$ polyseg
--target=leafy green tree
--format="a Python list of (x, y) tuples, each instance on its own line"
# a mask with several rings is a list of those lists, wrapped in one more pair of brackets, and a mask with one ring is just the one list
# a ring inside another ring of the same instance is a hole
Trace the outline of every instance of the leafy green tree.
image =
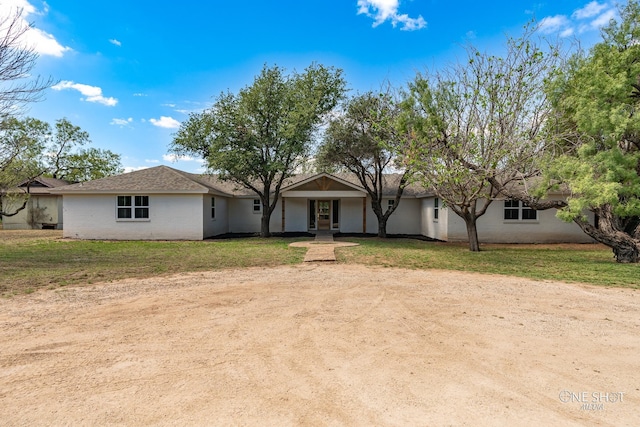
[[(568, 200), (552, 200), (560, 218), (578, 224), (584, 232), (599, 242), (611, 247), (618, 262), (640, 263), (640, 6), (637, 1), (630, 1), (620, 11), (621, 20), (612, 22), (602, 30), (603, 40), (592, 48), (589, 54), (576, 56), (565, 70), (557, 75), (549, 85), (548, 92), (552, 98), (556, 119), (551, 123), (562, 137), (564, 154), (554, 159), (545, 171), (543, 185), (531, 201), (535, 206), (536, 198), (546, 189), (562, 186), (570, 192)], [(592, 212), (598, 220), (595, 224), (589, 222), (584, 212)]]
[(193, 114), (181, 125), (172, 142), (170, 152), (179, 155), (187, 154), (200, 156), (207, 160), (209, 169), (220, 174), (221, 179), (232, 181), (254, 192), (262, 203), (261, 236), (270, 237), (269, 222), (277, 202), (282, 184), (308, 157), (311, 141), (318, 127), (343, 96), (345, 89), (345, 82), (340, 71), (312, 63), (303, 73), (294, 72), (288, 75), (279, 67), (264, 67), (251, 86), (241, 89), (238, 94), (221, 93), (211, 108), (200, 113)]
[(63, 118), (57, 121), (53, 132), (49, 131), (47, 136), (50, 141), (46, 155), (46, 162), (48, 166), (47, 176), (74, 182), (79, 182), (97, 179), (122, 173), (122, 169), (119, 155), (107, 150), (96, 148), (82, 148), (90, 142), (89, 134)]
[(441, 71), (418, 75), (410, 85), (405, 104), (404, 125), (415, 134), (406, 150), (406, 155), (424, 186), (432, 189), (445, 205), (465, 221), (471, 251), (480, 251), (476, 222), (486, 211), (503, 186), (514, 180), (525, 180), (538, 173), (537, 163), (547, 146), (543, 125), (549, 117), (550, 106), (543, 90), (545, 80), (555, 69), (561, 59), (558, 47), (544, 44), (536, 38), (536, 29), (529, 26), (520, 38), (508, 38), (504, 55), (496, 56), (482, 52), (472, 46), (467, 47), (467, 62), (452, 65)]
[(19, 184), (30, 181), (43, 174), (46, 170), (46, 166), (43, 161), (42, 154), (45, 149), (45, 136), (48, 131), (48, 124), (35, 119), (28, 119), (20, 120), (13, 118), (7, 118), (0, 123), (0, 216), (13, 216), (25, 208), (28, 200), (28, 195), (26, 191), (18, 189)]
[[(397, 125), (400, 112), (399, 106), (390, 93), (375, 94), (368, 92), (349, 99), (342, 114), (332, 119), (326, 132), (324, 140), (318, 151), (317, 162), (320, 169), (330, 170), (335, 168), (347, 170), (356, 176), (369, 195), (372, 209), (378, 220), (378, 237), (386, 237), (386, 227), (388, 219), (398, 206), (402, 195), (410, 177), (410, 170), (401, 163), (401, 151), (407, 142), (406, 134), (401, 132)], [(394, 203), (386, 207), (382, 205), (383, 190), (387, 184), (385, 174), (392, 166), (401, 171), (400, 178), (397, 183)]]
[(73, 182), (81, 182), (98, 179), (123, 173), (124, 171), (121, 164), (121, 156), (109, 150), (102, 149), (93, 147), (89, 147), (67, 155), (64, 161), (65, 167), (63, 172), (58, 171), (58, 176), (63, 176), (65, 180)]
[[(7, 118), (0, 125), (0, 194), (3, 203), (0, 215), (11, 216), (25, 208), (28, 198), (29, 182), (42, 175), (74, 182), (96, 179), (121, 173), (120, 156), (108, 150), (81, 147), (90, 142), (88, 133), (64, 119), (57, 120), (54, 131), (48, 123), (32, 118), (19, 119)], [(25, 183), (28, 185), (23, 189), (17, 187)]]

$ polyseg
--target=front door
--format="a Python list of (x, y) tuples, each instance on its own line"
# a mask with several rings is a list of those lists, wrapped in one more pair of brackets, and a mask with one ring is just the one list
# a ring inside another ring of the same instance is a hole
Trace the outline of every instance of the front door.
[(318, 230), (327, 230), (331, 229), (331, 222), (330, 209), (331, 203), (327, 200), (317, 200), (317, 219), (318, 217), (317, 226)]

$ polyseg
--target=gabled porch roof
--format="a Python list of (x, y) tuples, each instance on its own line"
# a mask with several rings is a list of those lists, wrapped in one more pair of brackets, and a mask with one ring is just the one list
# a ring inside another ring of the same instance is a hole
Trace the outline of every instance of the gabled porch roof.
[(281, 195), (285, 198), (289, 197), (308, 198), (331, 198), (354, 197), (360, 198), (365, 197), (367, 193), (363, 187), (359, 185), (328, 173), (319, 173), (305, 178), (286, 186), (281, 189)]

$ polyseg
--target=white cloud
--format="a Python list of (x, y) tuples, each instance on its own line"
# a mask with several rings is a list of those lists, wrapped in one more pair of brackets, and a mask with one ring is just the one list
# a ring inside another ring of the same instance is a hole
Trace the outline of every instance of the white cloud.
[(163, 156), (163, 160), (171, 162), (184, 161), (201, 161), (201, 159), (195, 158), (190, 156), (182, 155), (170, 154), (166, 154), (164, 155)]
[(374, 19), (373, 28), (389, 20), (395, 28), (398, 24), (402, 25), (401, 29), (409, 31), (418, 30), (426, 27), (427, 23), (421, 15), (416, 18), (412, 18), (405, 14), (398, 14), (399, 0), (358, 0), (358, 14), (364, 14)]
[(117, 125), (123, 127), (123, 126), (127, 126), (134, 121), (133, 120), (131, 117), (127, 119), (114, 118), (110, 123), (112, 125)]
[(51, 88), (55, 90), (71, 89), (76, 90), (86, 97), (83, 100), (87, 102), (96, 102), (108, 106), (114, 106), (117, 104), (118, 100), (112, 97), (104, 97), (102, 94), (102, 89), (99, 87), (82, 84), (71, 81), (62, 81)]
[(160, 163), (160, 161), (156, 159), (145, 159), (145, 162), (148, 163)]
[(564, 15), (549, 16), (542, 19), (539, 24), (539, 29), (544, 33), (558, 33), (560, 37), (567, 37), (577, 33), (580, 34), (588, 31), (597, 30), (608, 24), (611, 19), (615, 19), (617, 15), (616, 7), (611, 3), (599, 3), (596, 1), (592, 1), (583, 7), (574, 11), (570, 18)]
[(162, 115), (159, 119), (152, 118), (148, 120), (155, 126), (170, 129), (175, 129), (180, 127), (180, 122), (179, 122), (171, 117), (163, 116)]
[(114, 45), (119, 46), (123, 45), (122, 44), (119, 40), (115, 39), (109, 39), (109, 42)]
[(23, 15), (34, 14), (37, 12), (36, 8), (32, 5), (26, 0), (3, 0), (1, 7), (3, 12), (11, 8), (15, 11), (15, 9), (23, 9)]
[(603, 9), (607, 8), (607, 4), (600, 4), (596, 1), (592, 1), (582, 8), (575, 11), (572, 15), (573, 18), (578, 19), (583, 19), (592, 17), (598, 15)]
[(147, 95), (143, 93), (134, 93), (133, 96), (136, 97), (146, 97)]
[(591, 22), (590, 25), (592, 29), (599, 29), (609, 23), (611, 19), (615, 19), (617, 13), (615, 9), (609, 9), (603, 13)]
[[(38, 54), (58, 57), (62, 57), (64, 53), (72, 50), (70, 47), (64, 46), (57, 41), (53, 35), (34, 27), (30, 27), (22, 36), (21, 41), (26, 47), (31, 48)], [(22, 10), (20, 21), (21, 27), (29, 27), (30, 22), (28, 15), (45, 15), (48, 11), (48, 6), (44, 2), (44, 11), (39, 11), (31, 4), (26, 0), (5, 0), (0, 3), (0, 16), (7, 17), (13, 16), (18, 10)]]
[(569, 19), (564, 15), (555, 15), (557, 16), (546, 17), (541, 20), (539, 24), (539, 29), (544, 33), (551, 33), (559, 31), (570, 25)]
[(38, 54), (58, 57), (62, 57), (64, 53), (73, 50), (69, 47), (63, 46), (56, 40), (54, 36), (37, 28), (32, 28), (24, 34), (24, 39), (28, 47), (31, 45)]
[(559, 33), (559, 36), (563, 38), (569, 37), (573, 35), (575, 31), (574, 28), (567, 28)]

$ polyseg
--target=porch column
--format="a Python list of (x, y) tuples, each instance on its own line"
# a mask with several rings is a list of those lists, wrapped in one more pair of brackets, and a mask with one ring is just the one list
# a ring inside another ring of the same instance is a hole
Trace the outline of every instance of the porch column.
[(282, 202), (281, 207), (282, 215), (281, 226), (281, 230), (284, 234), (285, 230), (285, 199), (283, 196), (281, 199)]
[(362, 209), (363, 215), (363, 233), (366, 234), (366, 210), (367, 202), (366, 204), (367, 199), (365, 196), (363, 199), (363, 211)]

